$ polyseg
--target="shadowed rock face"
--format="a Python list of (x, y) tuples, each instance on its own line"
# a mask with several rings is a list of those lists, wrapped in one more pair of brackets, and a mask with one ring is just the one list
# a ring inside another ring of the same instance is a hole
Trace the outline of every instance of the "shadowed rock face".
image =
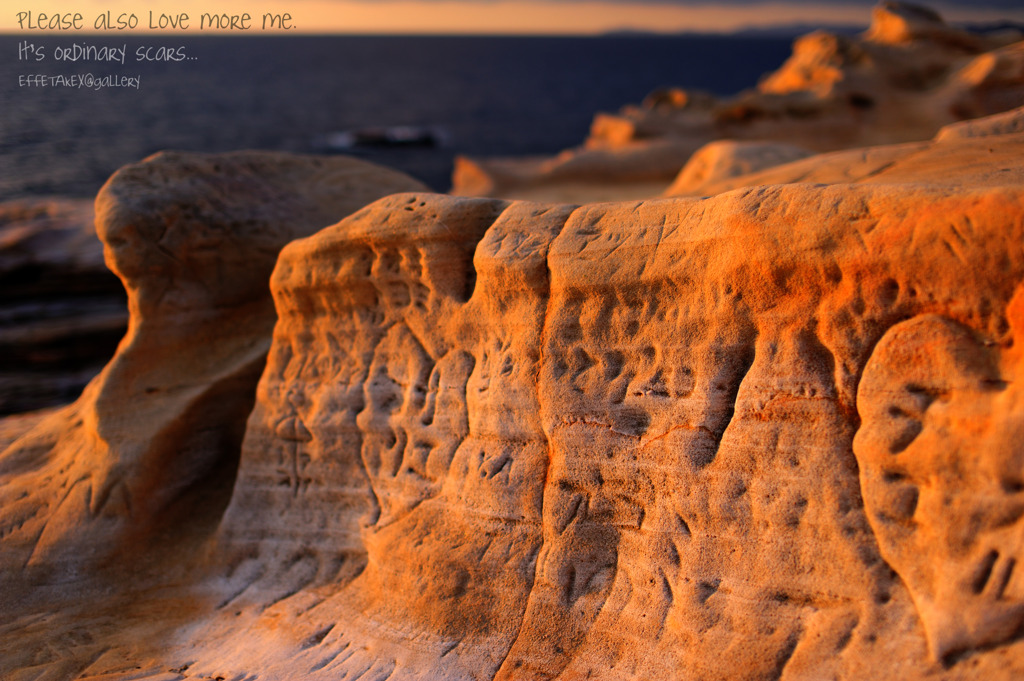
[(179, 504), (197, 489), (229, 489), (256, 382), (262, 371), (275, 317), (266, 283), (280, 248), (296, 237), (309, 234), (392, 190), (421, 188), (418, 182), (398, 173), (350, 159), (325, 159), (253, 152), (218, 155), (163, 153), (117, 171), (96, 199), (96, 223), (107, 263), (127, 289), (130, 324), (115, 356), (77, 402), (49, 416), (0, 461), (4, 579), (24, 568), (71, 573), (150, 534), (157, 518), (172, 511), (191, 514), (195, 499)]
[(81, 199), (26, 199), (0, 203), (0, 289), (4, 290), (0, 307), (0, 414), (23, 412), (72, 401), (110, 359), (126, 329), (128, 319), (124, 289), (104, 263), (102, 245), (95, 233), (93, 201)]
[[(1021, 186), (978, 173), (965, 185), (917, 183), (759, 186), (707, 198), (568, 206), (407, 193), (390, 196), (282, 249), (269, 283), (278, 319), (245, 430), (231, 496), (183, 497), (210, 486), (180, 473), (188, 462), (222, 460), (225, 415), (249, 366), (246, 345), (226, 346), (243, 320), (232, 318), (204, 336), (180, 330), (173, 342), (201, 339), (219, 354), (202, 407), (170, 421), (178, 402), (146, 402), (131, 386), (149, 386), (156, 366), (105, 376), (133, 408), (153, 408), (145, 421), (113, 420), (113, 401), (56, 415), (3, 453), (4, 489), (21, 490), (64, 529), (30, 553), (27, 532), (7, 524), (3, 575), (30, 576), (3, 609), (0, 671), (106, 678), (446, 679), (1013, 679), (1024, 673), (1018, 572), (1021, 464), (1016, 389), (1024, 260)], [(221, 288), (180, 283), (169, 266), (150, 282), (140, 270), (132, 319), (185, 319), (188, 297), (148, 293), (193, 288), (216, 298)], [(144, 574), (59, 572), (83, 546), (145, 567)], [(76, 458), (62, 453), (68, 433), (97, 433), (73, 421), (88, 409), (107, 414), (102, 442)], [(146, 480), (153, 499), (207, 498), (205, 511), (135, 501), (133, 480)], [(70, 505), (51, 501), (76, 490), (48, 462), (67, 464), (91, 491)], [(85, 511), (107, 470), (122, 471), (98, 515)], [(124, 541), (109, 517), (149, 532), (150, 546)], [(105, 606), (92, 613), (68, 602), (71, 590)], [(3, 505), (5, 523), (27, 504), (14, 494)], [(135, 230), (144, 244), (165, 243), (160, 231)], [(124, 441), (146, 456), (117, 458)], [(165, 478), (145, 464), (158, 451)], [(132, 511), (116, 516), (119, 499), (132, 499)], [(39, 528), (28, 512), (18, 521)]]

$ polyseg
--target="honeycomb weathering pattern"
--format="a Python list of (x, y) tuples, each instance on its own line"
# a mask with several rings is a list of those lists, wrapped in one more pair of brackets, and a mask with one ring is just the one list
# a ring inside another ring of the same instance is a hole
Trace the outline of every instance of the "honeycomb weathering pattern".
[[(896, 558), (886, 534), (863, 506), (854, 439), (860, 421), (858, 379), (880, 338), (901, 321), (939, 312), (993, 345), (1011, 342), (1004, 310), (1020, 277), (1018, 191), (786, 186), (751, 189), (704, 200), (668, 200), (575, 207), (416, 195), (389, 196), (336, 226), (285, 248), (272, 283), (280, 318), (244, 449), (239, 483), (222, 535), (275, 556), (279, 543), (316, 552), (303, 587), (319, 594), (315, 606), (295, 596), (273, 606), (274, 617), (319, 637), (315, 646), (284, 658), (325, 677), (363, 668), (409, 678), (796, 678), (834, 674), (851, 679), (888, 664), (895, 678), (931, 665), (929, 654), (949, 652), (912, 569)], [(1010, 604), (994, 625), (970, 623), (960, 649), (1012, 643), (1018, 609)], [(302, 442), (275, 434), (291, 422), (306, 424)], [(936, 556), (912, 544), (900, 544), (904, 553)]]

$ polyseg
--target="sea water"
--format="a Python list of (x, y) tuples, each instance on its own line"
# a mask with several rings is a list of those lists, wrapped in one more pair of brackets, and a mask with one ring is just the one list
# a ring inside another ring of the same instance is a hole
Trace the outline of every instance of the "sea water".
[(115, 169), (163, 149), (203, 151), (262, 149), (321, 154), (334, 133), (371, 127), (412, 126), (439, 132), (434, 146), (354, 148), (346, 152), (408, 172), (440, 191), (448, 190), (454, 155), (544, 155), (581, 143), (594, 114), (637, 102), (656, 87), (677, 86), (727, 95), (755, 85), (760, 75), (778, 67), (789, 53), (791, 39), (714, 36), (498, 37), (376, 36), (234, 37), (188, 36), (175, 39), (150, 35), (41, 37), (22, 34), (0, 37), (0, 200), (39, 195), (92, 196)]

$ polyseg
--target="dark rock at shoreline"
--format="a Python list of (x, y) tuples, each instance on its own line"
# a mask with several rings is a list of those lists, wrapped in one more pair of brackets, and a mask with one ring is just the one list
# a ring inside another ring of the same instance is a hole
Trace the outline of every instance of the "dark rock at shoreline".
[(113, 354), (126, 329), (128, 320), (124, 288), (104, 263), (103, 248), (95, 233), (93, 201), (89, 200), (52, 198), (36, 200), (19, 200), (0, 204), (0, 315), (0, 414), (20, 412), (73, 401), (92, 377), (96, 375)]

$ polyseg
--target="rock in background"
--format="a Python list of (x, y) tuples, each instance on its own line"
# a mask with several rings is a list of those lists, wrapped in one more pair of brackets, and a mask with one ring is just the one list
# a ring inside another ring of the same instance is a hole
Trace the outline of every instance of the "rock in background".
[[(997, 115), (943, 127), (932, 140), (839, 151), (802, 158), (796, 153), (791, 153), (797, 160), (776, 164), (773, 160), (783, 158), (789, 148), (777, 144), (722, 142), (711, 143), (697, 152), (666, 192), (666, 196), (707, 196), (758, 185), (805, 183), (834, 184), (840, 183), (885, 184), (926, 182), (932, 185), (960, 186), (977, 184), (1014, 186), (1024, 183), (1024, 173), (1019, 161), (1024, 149), (1024, 107)], [(757, 160), (768, 157), (763, 169), (757, 170)], [(754, 163), (744, 159), (744, 151), (755, 157)]]
[(944, 125), (1024, 106), (1024, 35), (1014, 30), (982, 34), (949, 27), (937, 13), (917, 5), (883, 1), (873, 10), (871, 27), (860, 36), (850, 37), (818, 31), (796, 40), (791, 57), (776, 71), (765, 76), (756, 88), (721, 101), (705, 93), (671, 89), (654, 93), (640, 106), (628, 106), (616, 114), (597, 114), (585, 144), (548, 159), (456, 159), (452, 193), (535, 200), (585, 202), (645, 198), (661, 194), (697, 150), (713, 140), (784, 143), (817, 152), (930, 139)]

